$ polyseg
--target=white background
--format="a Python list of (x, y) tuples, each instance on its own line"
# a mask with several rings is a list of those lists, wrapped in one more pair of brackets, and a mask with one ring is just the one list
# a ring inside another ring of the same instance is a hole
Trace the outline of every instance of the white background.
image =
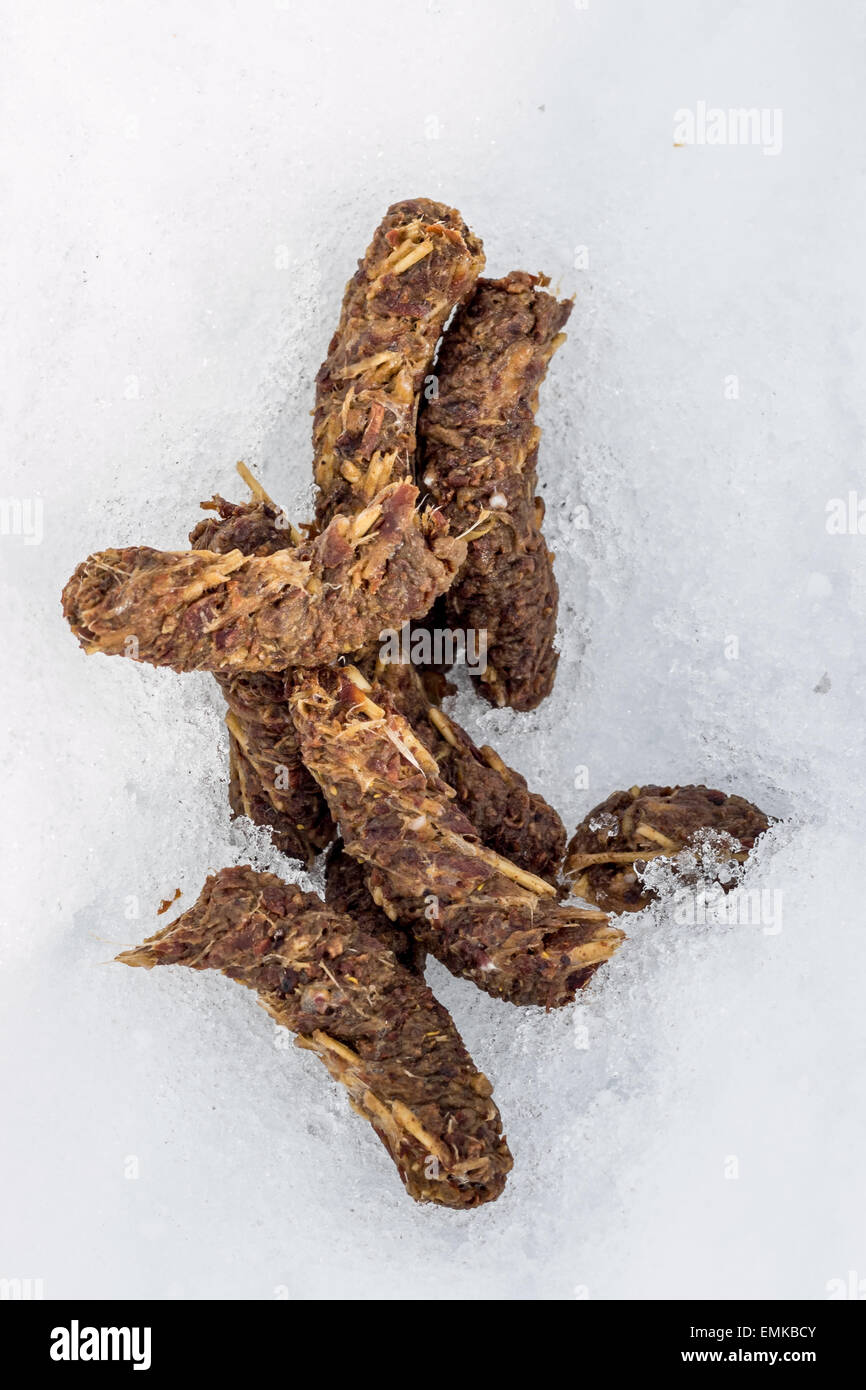
[[(827, 533), (827, 502), (865, 488), (863, 460), (864, 14), (857, 2), (689, 0), (370, 5), (208, 1), (191, 4), (54, 2), (3, 6), (3, 496), (42, 500), (44, 540), (2, 535), (4, 802), (0, 1276), (43, 1278), (47, 1295), (194, 1297), (827, 1297), (829, 1280), (866, 1277), (863, 1175), (864, 536)], [(179, 886), (189, 906), (209, 870), (249, 860), (292, 873), (261, 834), (228, 819), (221, 710), (213, 682), (80, 653), (60, 616), (60, 587), (87, 552), (112, 544), (184, 545), (201, 497), (244, 494), (233, 465), (242, 457), (294, 515), (308, 514), (312, 380), (336, 321), (342, 287), (389, 201), (421, 193), (455, 203), (486, 242), (489, 272), (541, 268), (578, 303), (543, 395), (541, 473), (562, 593), (562, 657), (555, 695), (534, 715), (493, 712), (463, 693), (456, 711), (480, 741), (491, 741), (559, 807), (569, 829), (611, 790), (640, 782), (709, 781), (784, 818), (754, 860), (748, 884), (783, 892), (783, 929), (678, 927), (668, 905), (625, 923), (631, 939), (576, 1006), (548, 1016), (494, 1002), (434, 965), (428, 976), (495, 1086), (516, 1164), (503, 1198), (473, 1213), (413, 1207), (375, 1136), (351, 1112), (314, 1057), (275, 1046), (275, 1029), (247, 992), (216, 976), (123, 970), (110, 957), (162, 925), (155, 908)], [(781, 109), (784, 147), (776, 157), (754, 147), (674, 147), (674, 112), (698, 104)]]

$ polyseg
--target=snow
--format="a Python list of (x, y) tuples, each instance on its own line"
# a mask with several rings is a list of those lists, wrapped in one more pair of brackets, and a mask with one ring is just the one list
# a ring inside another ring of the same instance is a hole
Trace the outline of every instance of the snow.
[[(826, 523), (863, 485), (862, 79), (863, 8), (855, 3), (610, 0), (407, 4), (403, 9), (223, 0), (189, 6), (52, 2), (8, 16), (2, 105), (5, 205), (2, 495), (30, 503), (1, 535), (5, 778), (0, 1276), (43, 1278), (47, 1296), (532, 1298), (827, 1297), (829, 1281), (866, 1273), (863, 1185), (863, 738), (866, 535)], [(463, 690), (453, 709), (479, 742), (490, 741), (559, 807), (569, 829), (612, 790), (638, 783), (703, 781), (750, 798), (781, 820), (746, 870), (745, 888), (781, 894), (782, 926), (678, 923), (672, 898), (624, 924), (630, 939), (575, 1007), (546, 1016), (495, 1002), (434, 964), (428, 976), (496, 1090), (516, 1164), (503, 1198), (473, 1213), (413, 1207), (384, 1151), (313, 1058), (286, 1043), (248, 993), (218, 976), (122, 970), (110, 958), (166, 921), (154, 911), (179, 886), (189, 906), (208, 872), (237, 861), (294, 873), (261, 833), (228, 820), (222, 709), (214, 682), (81, 654), (59, 616), (60, 587), (88, 551), (117, 543), (182, 547), (203, 496), (244, 494), (233, 465), (242, 458), (295, 517), (308, 514), (311, 383), (336, 319), (342, 286), (389, 201), (419, 193), (454, 202), (485, 240), (490, 270), (543, 269), (578, 302), (543, 395), (541, 472), (562, 597), (562, 658), (554, 697), (529, 716), (488, 709)], [(751, 145), (674, 145), (675, 113), (698, 105), (782, 112), (782, 151)]]

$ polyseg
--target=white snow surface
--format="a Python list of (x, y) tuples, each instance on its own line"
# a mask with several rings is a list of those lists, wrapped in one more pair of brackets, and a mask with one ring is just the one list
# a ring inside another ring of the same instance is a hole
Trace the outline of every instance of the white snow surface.
[[(0, 1276), (42, 1278), (47, 1296), (463, 1298), (828, 1297), (828, 1281), (866, 1275), (864, 1212), (864, 632), (866, 535), (828, 533), (827, 504), (865, 487), (863, 461), (864, 9), (856, 0), (701, 0), (379, 4), (51, 2), (6, 8), (2, 93), (4, 213), (3, 496), (43, 503), (43, 540), (2, 534), (4, 799)], [(495, 1002), (433, 963), (428, 977), (494, 1087), (516, 1163), (501, 1200), (467, 1214), (412, 1205), (382, 1147), (314, 1057), (287, 1046), (249, 993), (217, 975), (123, 969), (111, 957), (167, 922), (155, 909), (179, 887), (189, 907), (209, 872), (242, 861), (298, 876), (258, 830), (229, 820), (222, 706), (213, 681), (81, 653), (60, 616), (59, 591), (80, 558), (107, 545), (184, 546), (201, 498), (245, 495), (233, 465), (242, 458), (295, 517), (309, 514), (311, 385), (336, 320), (343, 286), (388, 203), (420, 193), (455, 203), (485, 241), (490, 273), (542, 268), (577, 305), (543, 394), (541, 476), (561, 592), (561, 662), (554, 696), (532, 715), (491, 710), (464, 689), (453, 709), (479, 742), (490, 741), (558, 807), (569, 830), (612, 790), (643, 782), (704, 782), (751, 798), (780, 820), (746, 871), (748, 888), (782, 891), (783, 928), (678, 924), (669, 901), (624, 922), (630, 939), (574, 1006), (548, 1015)], [(674, 112), (698, 106), (781, 110), (784, 147), (675, 145)]]

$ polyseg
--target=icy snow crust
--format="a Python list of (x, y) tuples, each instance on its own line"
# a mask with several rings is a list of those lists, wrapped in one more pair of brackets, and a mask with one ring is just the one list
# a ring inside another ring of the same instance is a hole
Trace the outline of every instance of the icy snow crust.
[[(862, 97), (863, 7), (796, 3), (539, 4), (417, 4), (397, 26), (388, 7), (372, 7), (367, 30), (350, 4), (59, 5), (10, 17), (3, 101), (7, 236), (4, 363), (4, 495), (43, 500), (44, 540), (2, 535), (5, 751), (1, 1276), (43, 1278), (48, 1297), (826, 1297), (828, 1280), (866, 1275), (863, 1186), (863, 669), (866, 536), (827, 533), (826, 503), (863, 485)], [(316, 1061), (282, 1038), (248, 993), (218, 976), (126, 970), (107, 961), (166, 921), (155, 909), (179, 887), (190, 906), (210, 870), (244, 861), (300, 877), (249, 824), (229, 822), (221, 703), (214, 681), (81, 654), (60, 618), (59, 589), (80, 558), (107, 544), (182, 547), (203, 496), (243, 494), (233, 466), (242, 457), (297, 518), (309, 515), (312, 382), (337, 316), (342, 287), (388, 202), (418, 193), (454, 202), (485, 240), (490, 273), (542, 268), (578, 303), (543, 394), (541, 472), (562, 595), (560, 669), (554, 697), (531, 716), (489, 710), (463, 689), (453, 708), (478, 742), (490, 741), (559, 807), (569, 829), (612, 790), (636, 783), (702, 781), (746, 796), (783, 820), (760, 845), (744, 883), (782, 892), (783, 926), (678, 924), (670, 900), (624, 923), (630, 939), (575, 1007), (550, 1015), (497, 1003), (432, 964), (429, 977), (494, 1086), (516, 1163), (503, 1199), (471, 1214), (413, 1207), (384, 1151)], [(782, 109), (784, 149), (674, 147), (674, 112), (698, 103)]]

